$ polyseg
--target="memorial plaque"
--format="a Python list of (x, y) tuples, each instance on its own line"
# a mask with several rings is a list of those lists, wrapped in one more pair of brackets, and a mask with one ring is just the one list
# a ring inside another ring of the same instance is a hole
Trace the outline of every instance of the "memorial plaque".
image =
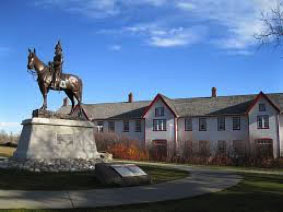
[(57, 143), (60, 144), (64, 143), (67, 144), (73, 144), (73, 134), (57, 134)]
[(102, 163), (98, 163), (96, 164), (95, 165), (95, 175), (98, 181), (103, 184), (106, 185), (130, 186), (134, 186), (141, 185), (151, 184), (151, 176), (145, 173), (142, 169), (137, 166), (133, 164), (120, 164)]
[(143, 176), (145, 176), (147, 175), (142, 169), (137, 166), (133, 164), (123, 164), (119, 165), (113, 164), (115, 165), (111, 165), (111, 166), (120, 176), (125, 177)]

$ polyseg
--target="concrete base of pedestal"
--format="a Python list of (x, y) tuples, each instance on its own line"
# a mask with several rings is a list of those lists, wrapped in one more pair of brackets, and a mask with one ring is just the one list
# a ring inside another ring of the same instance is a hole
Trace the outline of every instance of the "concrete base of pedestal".
[(89, 160), (101, 157), (101, 154), (97, 152), (96, 145), (93, 132), (94, 128), (93, 123), (89, 121), (67, 120), (61, 119), (37, 118), (33, 118), (22, 121), (23, 127), (18, 146), (13, 156), (13, 159), (20, 160), (55, 159), (82, 159)]

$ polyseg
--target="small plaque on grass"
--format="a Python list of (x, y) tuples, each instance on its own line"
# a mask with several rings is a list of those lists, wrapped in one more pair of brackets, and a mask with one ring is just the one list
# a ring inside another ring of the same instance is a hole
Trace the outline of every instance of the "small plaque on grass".
[(110, 166), (123, 177), (128, 177), (139, 176), (143, 176), (147, 175), (141, 168), (133, 164), (121, 164), (117, 165), (119, 164), (114, 165), (116, 164)]
[(103, 184), (109, 185), (114, 184), (121, 186), (126, 186), (141, 185), (150, 184), (151, 182), (151, 177), (139, 167), (133, 164), (118, 164), (104, 163), (100, 163), (95, 165), (95, 175), (98, 180)]

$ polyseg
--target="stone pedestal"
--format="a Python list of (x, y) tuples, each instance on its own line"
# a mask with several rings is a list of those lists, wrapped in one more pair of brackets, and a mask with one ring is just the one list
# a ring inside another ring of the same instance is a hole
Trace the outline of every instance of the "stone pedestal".
[(23, 128), (17, 149), (13, 155), (13, 159), (18, 160), (43, 160), (66, 159), (79, 159), (90, 160), (102, 158), (104, 156), (97, 152), (96, 145), (93, 132), (94, 128), (93, 123), (89, 121), (59, 119), (39, 118), (33, 118), (22, 121)]

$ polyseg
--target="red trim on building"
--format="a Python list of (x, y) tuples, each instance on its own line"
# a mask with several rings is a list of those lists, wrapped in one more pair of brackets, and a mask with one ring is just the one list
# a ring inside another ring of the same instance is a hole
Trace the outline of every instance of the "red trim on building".
[(261, 137), (263, 138), (258, 138), (254, 139), (255, 141), (260, 140), (272, 140), (273, 142), (273, 139), (271, 138), (265, 137)]
[(279, 107), (274, 104), (266, 94), (265, 94), (261, 91), (253, 101), (249, 107), (246, 113), (249, 113), (253, 107), (254, 107), (261, 97), (266, 99), (279, 113), (280, 111)]
[(174, 134), (175, 146), (175, 155), (177, 153), (179, 149), (178, 136), (178, 118), (174, 118), (174, 132), (175, 130)]
[(154, 104), (155, 103), (160, 99), (161, 99), (163, 103), (167, 106), (174, 116), (175, 117), (177, 117), (177, 115), (166, 102), (162, 96), (161, 94), (157, 94), (151, 103), (145, 110), (143, 115), (142, 118), (144, 118), (144, 117), (150, 109)]
[(146, 121), (143, 117), (144, 123), (144, 145), (143, 146), (145, 151), (146, 147)]

